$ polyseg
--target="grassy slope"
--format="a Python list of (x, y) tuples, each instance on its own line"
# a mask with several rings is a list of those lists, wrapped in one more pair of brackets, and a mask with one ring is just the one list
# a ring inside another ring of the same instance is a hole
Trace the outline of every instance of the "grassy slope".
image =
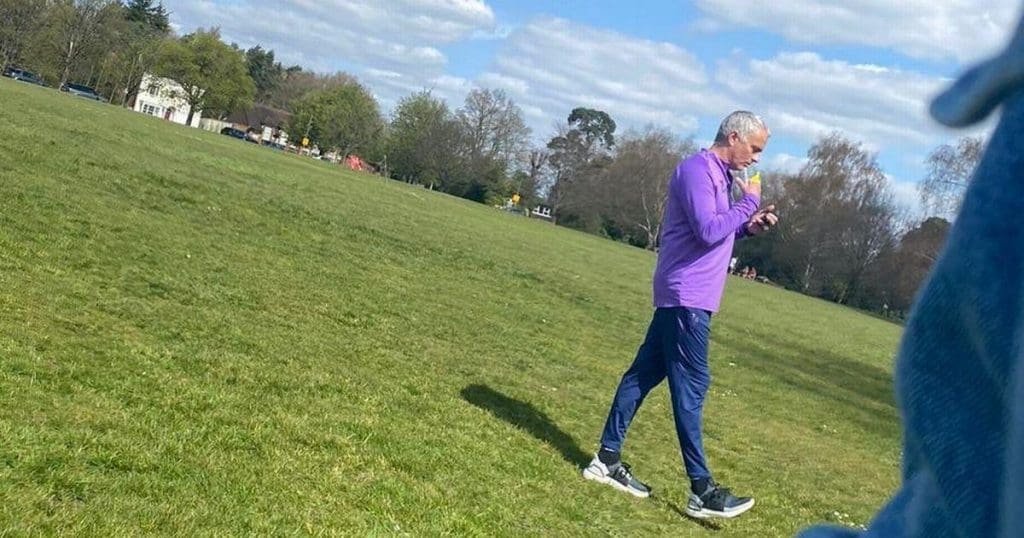
[[(664, 385), (652, 393), (631, 430), (626, 456), (657, 495), (643, 502), (579, 479), (578, 470), (593, 449), (615, 386), (641, 338), (650, 314), (649, 285), (654, 257), (649, 253), (380, 178), (343, 172), (334, 167), (35, 87), (0, 80), (0, 336), (0, 528), (20, 533), (313, 534), (650, 534), (705, 535), (704, 527), (677, 514), (687, 495)], [(759, 498), (750, 516), (718, 525), (718, 536), (783, 536), (820, 519), (864, 522), (897, 482), (899, 426), (891, 395), (891, 358), (900, 328), (833, 305), (746, 281), (731, 280), (714, 327), (711, 355), (714, 382), (706, 410), (706, 449), (719, 479)]]

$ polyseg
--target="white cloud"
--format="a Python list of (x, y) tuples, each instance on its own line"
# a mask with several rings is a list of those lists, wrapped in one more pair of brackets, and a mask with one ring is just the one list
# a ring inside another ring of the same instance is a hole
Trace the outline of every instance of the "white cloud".
[[(950, 80), (880, 65), (826, 59), (815, 53), (783, 53), (767, 59), (750, 59), (735, 55), (714, 66), (713, 77), (692, 53), (674, 45), (646, 40), (559, 19), (543, 18), (515, 30), (501, 49), (491, 69), (476, 80), (477, 84), (505, 89), (526, 111), (537, 136), (548, 135), (552, 119), (562, 120), (573, 107), (584, 106), (606, 110), (620, 125), (621, 130), (650, 123), (665, 126), (681, 134), (694, 134), (701, 120), (717, 122), (721, 114), (740, 107), (760, 112), (775, 132), (809, 146), (821, 136), (839, 130), (871, 151), (924, 151), (950, 138), (950, 133), (934, 123), (927, 114), (927, 104)], [(796, 166), (796, 157), (779, 165)]]
[(472, 89), (473, 85), (470, 81), (464, 78), (447, 75), (442, 75), (429, 80), (429, 87), (443, 96), (459, 98), (463, 97)]
[(495, 32), (495, 17), (491, 8), (481, 0), (338, 0), (334, 1), (282, 0), (217, 1), (212, 0), (164, 0), (176, 28), (186, 32), (199, 28), (219, 27), (225, 40), (247, 47), (258, 44), (275, 51), (279, 60), (323, 71), (337, 71), (339, 61), (381, 69), (432, 76), (441, 75), (447, 60), (437, 47), (467, 38), (476, 33)]
[(774, 131), (785, 133), (801, 141), (810, 142), (827, 133), (838, 130), (865, 144), (868, 149), (897, 146), (920, 146), (934, 143), (941, 131), (928, 117), (926, 107), (932, 96), (950, 81), (941, 78), (873, 65), (858, 65), (836, 60), (826, 60), (814, 53), (783, 53), (766, 60), (750, 60), (746, 62), (722, 61), (717, 76), (718, 80), (737, 96), (745, 96), (765, 117)]
[(475, 40), (499, 40), (507, 38), (511, 34), (514, 29), (512, 26), (497, 26), (491, 30), (486, 31), (484, 30), (477, 30), (472, 33), (470, 37)]
[(711, 20), (696, 23), (698, 29), (719, 28), (723, 25), (760, 28), (801, 43), (865, 45), (891, 49), (912, 57), (930, 59), (972, 60), (995, 51), (1010, 37), (1019, 9), (1019, 2), (1011, 0), (908, 0), (900, 1), (878, 0), (855, 0), (824, 2), (812, 0), (776, 0), (769, 2), (752, 2), (748, 0), (696, 0), (696, 4)]
[(491, 72), (485, 72), (477, 79), (480, 85), (485, 87), (502, 88), (511, 96), (518, 99), (527, 95), (530, 90), (530, 85), (528, 81)]
[(367, 68), (364, 72), (369, 75), (375, 78), (384, 79), (400, 79), (404, 76), (401, 73), (393, 71), (377, 69), (373, 68)]
[(371, 89), (384, 112), (392, 111), (402, 98), (421, 91), (428, 91), (435, 97), (447, 102), (450, 107), (457, 108), (461, 105), (466, 95), (474, 86), (473, 82), (464, 78), (443, 74), (431, 77), (422, 77), (410, 76), (395, 72), (372, 69), (365, 69), (362, 79)]
[(900, 181), (888, 175), (889, 185), (894, 197), (894, 202), (899, 206), (907, 210), (911, 218), (920, 218), (924, 213), (921, 202), (917, 183), (911, 182)]
[(692, 53), (672, 44), (641, 39), (556, 18), (541, 18), (514, 30), (499, 51), (491, 70), (480, 77), (480, 84), (505, 89), (524, 110), (536, 134), (541, 137), (549, 135), (551, 119), (564, 119), (574, 107), (587, 107), (605, 110), (620, 125), (620, 129), (652, 123), (664, 126), (681, 133), (692, 133), (698, 126), (697, 113), (709, 109), (725, 109), (725, 100), (710, 89), (711, 81), (703, 65)]
[(784, 173), (797, 173), (808, 161), (807, 157), (801, 157), (792, 155), (785, 153), (776, 153), (764, 163), (763, 161), (762, 167), (767, 169)]
[[(404, 96), (427, 89), (456, 109), (473, 86), (504, 89), (520, 107), (537, 140), (545, 140), (574, 107), (602, 108), (618, 122), (620, 131), (654, 124), (684, 135), (711, 132), (726, 111), (745, 107), (763, 114), (773, 131), (791, 142), (809, 145), (822, 135), (839, 129), (871, 150), (922, 155), (936, 145), (958, 136), (936, 126), (927, 116), (926, 104), (949, 80), (887, 66), (825, 59), (817, 53), (793, 52), (760, 59), (741, 57), (739, 51), (715, 65), (704, 65), (692, 52), (672, 43), (653, 41), (557, 18), (542, 17), (516, 27), (502, 26), (484, 0), (335, 0), (164, 0), (176, 26), (187, 32), (199, 27), (220, 26), (225, 39), (246, 47), (258, 44), (274, 50), (280, 61), (322, 71), (349, 70), (367, 84), (386, 113)], [(450, 43), (494, 38), (497, 52), (481, 74), (455, 76), (443, 51)], [(780, 8), (746, 4), (754, 25), (804, 5), (796, 0), (781, 0)], [(733, 24), (723, 10), (735, 0), (698, 0), (707, 12), (720, 15), (708, 25)], [(775, 156), (772, 162), (780, 167), (796, 167), (802, 158)], [(939, 20), (957, 11), (945, 6), (931, 14)], [(879, 1), (877, 11), (902, 10)], [(802, 16), (793, 15), (791, 24), (800, 25)], [(816, 27), (833, 28), (837, 25), (815, 22)], [(788, 147), (786, 151), (799, 154), (800, 147)], [(805, 8), (811, 9), (846, 10), (840, 7)], [(859, 2), (865, 17), (872, 12)]]

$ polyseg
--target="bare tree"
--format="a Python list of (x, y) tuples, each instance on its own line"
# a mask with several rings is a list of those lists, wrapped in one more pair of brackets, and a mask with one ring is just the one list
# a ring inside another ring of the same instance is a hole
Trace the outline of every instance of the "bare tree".
[(777, 203), (783, 217), (775, 254), (790, 283), (799, 290), (844, 303), (859, 292), (868, 269), (886, 249), (893, 245), (897, 213), (887, 180), (874, 155), (836, 132), (822, 139), (808, 151), (809, 161), (800, 172), (784, 184), (785, 197)]
[(651, 249), (656, 247), (667, 199), (668, 181), (673, 168), (681, 157), (692, 153), (697, 149), (692, 140), (679, 141), (669, 130), (648, 126), (642, 133), (628, 133), (618, 141), (616, 154), (613, 161), (604, 171), (601, 188), (608, 217), (623, 228), (627, 241)]
[(946, 239), (951, 226), (950, 222), (940, 217), (930, 217), (903, 235), (887, 260), (882, 264), (885, 274), (878, 275), (880, 280), (885, 279), (884, 298), (888, 310), (899, 315), (908, 311), (918, 290), (937, 259)]
[(55, 45), (59, 52), (58, 69), (60, 73), (59, 84), (61, 86), (68, 82), (74, 70), (84, 58), (98, 53), (108, 37), (109, 22), (119, 19), (121, 6), (117, 0), (60, 0), (52, 11), (52, 24)]
[(953, 145), (945, 144), (938, 147), (930, 154), (926, 162), (928, 171), (919, 188), (922, 202), (925, 208), (936, 214), (950, 216), (957, 213), (964, 193), (983, 151), (984, 143), (982, 137), (962, 137)]
[(540, 148), (532, 148), (526, 155), (526, 168), (529, 177), (539, 183), (544, 169), (548, 162), (550, 155), (546, 149)]
[(467, 152), (471, 159), (483, 159), (497, 161), (506, 166), (510, 165), (526, 146), (530, 130), (525, 124), (521, 110), (502, 90), (474, 89), (468, 93), (463, 106), (456, 114), (462, 129)]
[(521, 155), (520, 170), (515, 176), (517, 181), (516, 191), (521, 197), (520, 205), (528, 212), (541, 201), (542, 192), (547, 183), (547, 165), (550, 153), (544, 148), (532, 148)]

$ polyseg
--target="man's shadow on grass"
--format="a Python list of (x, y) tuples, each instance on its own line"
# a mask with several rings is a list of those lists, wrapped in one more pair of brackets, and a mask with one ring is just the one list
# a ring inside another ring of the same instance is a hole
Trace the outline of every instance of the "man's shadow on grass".
[[(505, 396), (495, 389), (485, 385), (474, 384), (463, 388), (461, 392), (463, 400), (513, 425), (528, 431), (531, 435), (558, 450), (564, 460), (580, 468), (586, 467), (591, 457), (549, 418), (547, 414), (530, 404)], [(654, 495), (650, 499), (664, 508), (670, 510), (708, 530), (717, 531), (722, 528), (716, 523), (693, 519), (675, 503), (667, 499)]]
[(474, 384), (461, 389), (461, 396), (468, 402), (491, 413), (496, 417), (524, 430), (558, 450), (566, 461), (581, 469), (589, 463), (590, 458), (576, 443), (572, 437), (562, 430), (543, 412), (538, 410), (531, 404), (517, 400), (494, 390), (487, 386)]
[[(591, 456), (584, 452), (568, 434), (563, 431), (543, 412), (538, 410), (531, 404), (507, 396), (487, 386), (474, 384), (461, 389), (461, 395), (466, 401), (490, 413), (496, 417), (528, 432), (536, 438), (556, 448), (561, 454), (564, 460), (582, 469), (589, 463)], [(664, 498), (653, 496), (653, 500), (664, 508), (672, 511), (680, 516), (695, 522), (709, 530), (720, 530), (720, 526), (713, 522), (691, 518), (676, 504)]]

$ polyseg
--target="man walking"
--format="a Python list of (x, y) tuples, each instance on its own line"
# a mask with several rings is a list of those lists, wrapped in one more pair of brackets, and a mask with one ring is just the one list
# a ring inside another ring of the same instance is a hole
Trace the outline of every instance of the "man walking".
[[(750, 112), (737, 110), (723, 119), (713, 145), (680, 162), (671, 176), (653, 285), (655, 313), (634, 361), (620, 381), (603, 431), (597, 455), (583, 471), (583, 476), (643, 498), (650, 494), (650, 488), (635, 478), (620, 456), (628, 426), (649, 391), (667, 377), (678, 438), (691, 488), (686, 513), (695, 518), (734, 517), (752, 508), (754, 499), (735, 496), (714, 481), (705, 459), (702, 440), (702, 408), (711, 379), (707, 360), (711, 315), (719, 309), (735, 238), (762, 233), (778, 222), (772, 205), (759, 210), (761, 187), (758, 175), (748, 180), (731, 176), (758, 162), (771, 134), (762, 119)], [(734, 182), (744, 194), (733, 204), (729, 198)]]

